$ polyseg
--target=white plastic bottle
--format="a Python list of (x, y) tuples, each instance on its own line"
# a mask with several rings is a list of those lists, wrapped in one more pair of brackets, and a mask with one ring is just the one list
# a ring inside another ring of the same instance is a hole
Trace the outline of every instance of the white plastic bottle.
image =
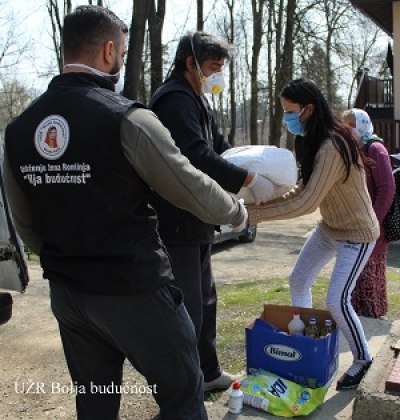
[(243, 400), (244, 398), (243, 393), (240, 388), (240, 386), (241, 386), (239, 381), (235, 381), (232, 385), (232, 389), (229, 396), (228, 405), (228, 410), (229, 412), (234, 414), (238, 414), (242, 411), (243, 407)]
[(290, 335), (304, 335), (305, 325), (303, 321), (301, 320), (300, 315), (298, 312), (294, 312), (293, 315), (293, 319), (289, 322), (288, 327), (289, 336)]

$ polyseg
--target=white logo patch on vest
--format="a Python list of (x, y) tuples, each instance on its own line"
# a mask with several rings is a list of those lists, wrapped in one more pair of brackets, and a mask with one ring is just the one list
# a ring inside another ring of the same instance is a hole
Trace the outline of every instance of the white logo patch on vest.
[(61, 115), (50, 115), (41, 121), (35, 132), (34, 140), (36, 149), (41, 156), (49, 160), (55, 160), (61, 157), (66, 150), (69, 142), (70, 132), (68, 123)]

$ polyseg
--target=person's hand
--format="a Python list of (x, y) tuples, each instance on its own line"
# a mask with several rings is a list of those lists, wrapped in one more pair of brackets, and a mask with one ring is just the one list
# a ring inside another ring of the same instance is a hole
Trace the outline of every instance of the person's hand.
[(259, 174), (255, 174), (254, 178), (248, 186), (254, 198), (256, 206), (271, 199), (273, 195), (274, 191), (274, 184), (270, 180), (263, 176)]
[(248, 213), (246, 208), (244, 205), (244, 201), (243, 199), (239, 199), (239, 204), (244, 214), (244, 218), (241, 224), (236, 226), (230, 225), (230, 227), (232, 227), (235, 232), (240, 232), (247, 226), (248, 218)]

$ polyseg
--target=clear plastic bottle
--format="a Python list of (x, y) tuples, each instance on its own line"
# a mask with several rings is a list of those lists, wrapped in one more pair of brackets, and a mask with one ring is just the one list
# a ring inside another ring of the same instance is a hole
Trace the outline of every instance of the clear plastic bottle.
[(263, 411), (268, 412), (269, 399), (268, 401), (268, 399), (246, 393), (244, 396), (244, 402), (245, 404)]
[(237, 414), (241, 412), (243, 408), (243, 405), (244, 395), (240, 388), (241, 385), (239, 381), (235, 381), (232, 385), (232, 389), (229, 396), (228, 405), (228, 411), (231, 413)]
[(290, 321), (288, 325), (288, 329), (289, 335), (304, 335), (305, 325), (303, 321), (301, 320), (300, 315), (298, 312), (294, 312), (292, 320)]
[(332, 333), (333, 329), (332, 320), (328, 319), (326, 319), (324, 325), (325, 326), (321, 329), (321, 333), (320, 336), (326, 336)]
[(305, 329), (305, 335), (308, 336), (313, 337), (311, 338), (315, 339), (319, 338), (319, 329), (317, 325), (317, 321), (315, 317), (311, 317), (313, 318), (310, 318), (309, 322)]

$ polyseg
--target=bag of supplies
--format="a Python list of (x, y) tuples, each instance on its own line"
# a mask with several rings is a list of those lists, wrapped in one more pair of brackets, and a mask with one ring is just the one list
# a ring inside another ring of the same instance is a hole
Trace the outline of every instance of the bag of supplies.
[(241, 381), (241, 389), (244, 395), (244, 404), (254, 407), (277, 416), (286, 417), (304, 416), (308, 415), (316, 409), (319, 405), (323, 403), (328, 389), (327, 386), (313, 389), (307, 388), (262, 369), (256, 369), (247, 377)]
[[(225, 151), (221, 156), (229, 162), (247, 170), (251, 172), (257, 173), (269, 179), (274, 185), (274, 192), (271, 196), (271, 200), (280, 196), (287, 192), (296, 185), (297, 179), (297, 167), (295, 158), (292, 152), (288, 149), (267, 145), (250, 145), (246, 146), (234, 147)], [(245, 204), (250, 204), (254, 203), (254, 199), (248, 187), (242, 187), (236, 197), (244, 199)]]

